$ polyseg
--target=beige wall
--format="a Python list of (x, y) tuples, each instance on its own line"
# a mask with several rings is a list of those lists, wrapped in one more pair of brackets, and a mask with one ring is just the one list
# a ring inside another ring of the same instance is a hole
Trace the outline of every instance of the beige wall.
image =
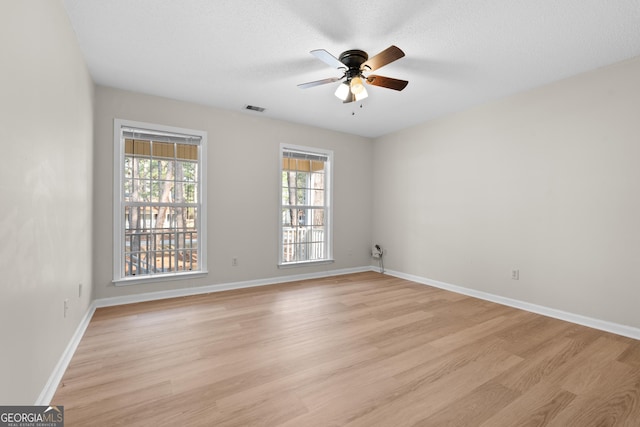
[[(0, 170), (0, 343), (0, 404), (34, 404), (89, 306), (91, 297), (92, 163), (92, 108), (93, 86), (65, 12), (59, 1), (35, 1), (5, 0), (0, 3), (0, 51), (2, 55), (0, 70), (0, 141), (3, 155)], [(69, 311), (64, 318), (64, 299), (69, 299)], [(80, 282), (85, 286), (82, 297), (77, 296)]]
[[(386, 266), (392, 270), (634, 327), (640, 327), (640, 225), (640, 62), (638, 58), (511, 97), (377, 139), (374, 144), (374, 207), (373, 240), (387, 248)], [(510, 280), (511, 269), (520, 269), (520, 281)]]
[[(372, 193), (370, 169), (372, 158), (372, 147), (369, 139), (256, 116), (98, 86), (96, 90), (95, 119), (96, 158), (100, 160), (95, 164), (94, 280), (95, 298), (103, 298), (139, 293), (267, 278), (365, 266), (369, 264)], [(203, 278), (115, 287), (112, 283), (112, 240), (113, 118), (125, 119), (206, 131), (208, 135), (208, 219), (208, 276)], [(334, 263), (313, 267), (277, 269), (278, 213), (278, 155), (280, 142), (334, 150)], [(232, 268), (230, 260), (238, 257), (238, 266)]]

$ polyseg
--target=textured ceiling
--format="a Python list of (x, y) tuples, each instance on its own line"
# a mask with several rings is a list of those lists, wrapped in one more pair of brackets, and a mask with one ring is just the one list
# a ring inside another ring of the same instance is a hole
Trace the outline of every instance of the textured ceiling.
[[(640, 55), (640, 0), (489, 0), (353, 1), (326, 0), (313, 2), (297, 0), (63, 0), (94, 81), (103, 85), (156, 95), (361, 135), (373, 138), (449, 113), (626, 59)], [(410, 81), (403, 92), (368, 86), (369, 97), (360, 103), (342, 104), (333, 94), (339, 82), (302, 90), (296, 84), (342, 75), (308, 53), (314, 49), (325, 49), (337, 57), (344, 50), (361, 49), (373, 55), (394, 44), (402, 49), (407, 56), (375, 72), (381, 75)], [(247, 104), (266, 108), (264, 114), (243, 110)]]

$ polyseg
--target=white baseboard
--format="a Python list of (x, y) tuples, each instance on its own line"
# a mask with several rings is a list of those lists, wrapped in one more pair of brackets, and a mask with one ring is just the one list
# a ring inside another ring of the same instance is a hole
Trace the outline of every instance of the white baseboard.
[(49, 405), (70, 362), (87, 328), (96, 308), (95, 304), (91, 303), (67, 346), (44, 387), (37, 399), (34, 405), (39, 406)]
[(363, 272), (372, 270), (369, 266), (364, 267), (351, 268), (296, 275), (275, 277), (274, 278), (244, 281), (172, 290), (116, 297), (97, 299), (92, 302), (59, 360), (37, 400), (35, 405), (49, 405), (72, 358), (87, 328), (96, 308), (120, 305), (171, 298), (209, 293), (237, 289), (254, 287), (303, 280)]
[[(236, 282), (132, 295), (98, 299), (92, 302), (66, 348), (35, 404), (36, 405), (49, 405), (89, 323), (94, 313), (97, 308), (194, 295), (261, 286), (369, 271), (379, 271), (375, 266), (362, 267), (327, 271), (312, 273)], [(593, 328), (640, 340), (640, 329), (558, 310), (492, 294), (396, 271), (390, 270), (385, 270), (386, 274), (396, 277), (485, 300)]]
[(392, 276), (454, 292), (512, 307), (554, 318), (589, 327), (623, 336), (635, 339), (640, 340), (640, 329), (629, 326), (606, 321), (563, 311), (522, 301), (500, 296), (439, 281), (391, 270), (386, 270), (385, 273)]
[(371, 271), (370, 266), (326, 271), (313, 273), (273, 277), (273, 278), (234, 282), (179, 289), (113, 297), (97, 299), (94, 302), (97, 308), (121, 305), (142, 302), (203, 294), (238, 289), (270, 285), (274, 284), (341, 275), (362, 272)]

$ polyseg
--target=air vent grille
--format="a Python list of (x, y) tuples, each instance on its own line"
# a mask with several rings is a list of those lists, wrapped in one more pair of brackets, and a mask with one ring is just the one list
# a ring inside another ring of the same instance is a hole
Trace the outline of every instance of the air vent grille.
[(248, 110), (259, 112), (261, 113), (265, 111), (265, 108), (251, 105), (247, 105), (246, 104), (245, 109)]

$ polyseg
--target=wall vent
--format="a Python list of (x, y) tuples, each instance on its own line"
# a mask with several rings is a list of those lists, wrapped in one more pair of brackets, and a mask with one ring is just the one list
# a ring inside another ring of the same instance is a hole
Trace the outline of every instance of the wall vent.
[(259, 112), (261, 113), (265, 111), (265, 108), (251, 105), (247, 105), (246, 104), (245, 109), (248, 110)]

